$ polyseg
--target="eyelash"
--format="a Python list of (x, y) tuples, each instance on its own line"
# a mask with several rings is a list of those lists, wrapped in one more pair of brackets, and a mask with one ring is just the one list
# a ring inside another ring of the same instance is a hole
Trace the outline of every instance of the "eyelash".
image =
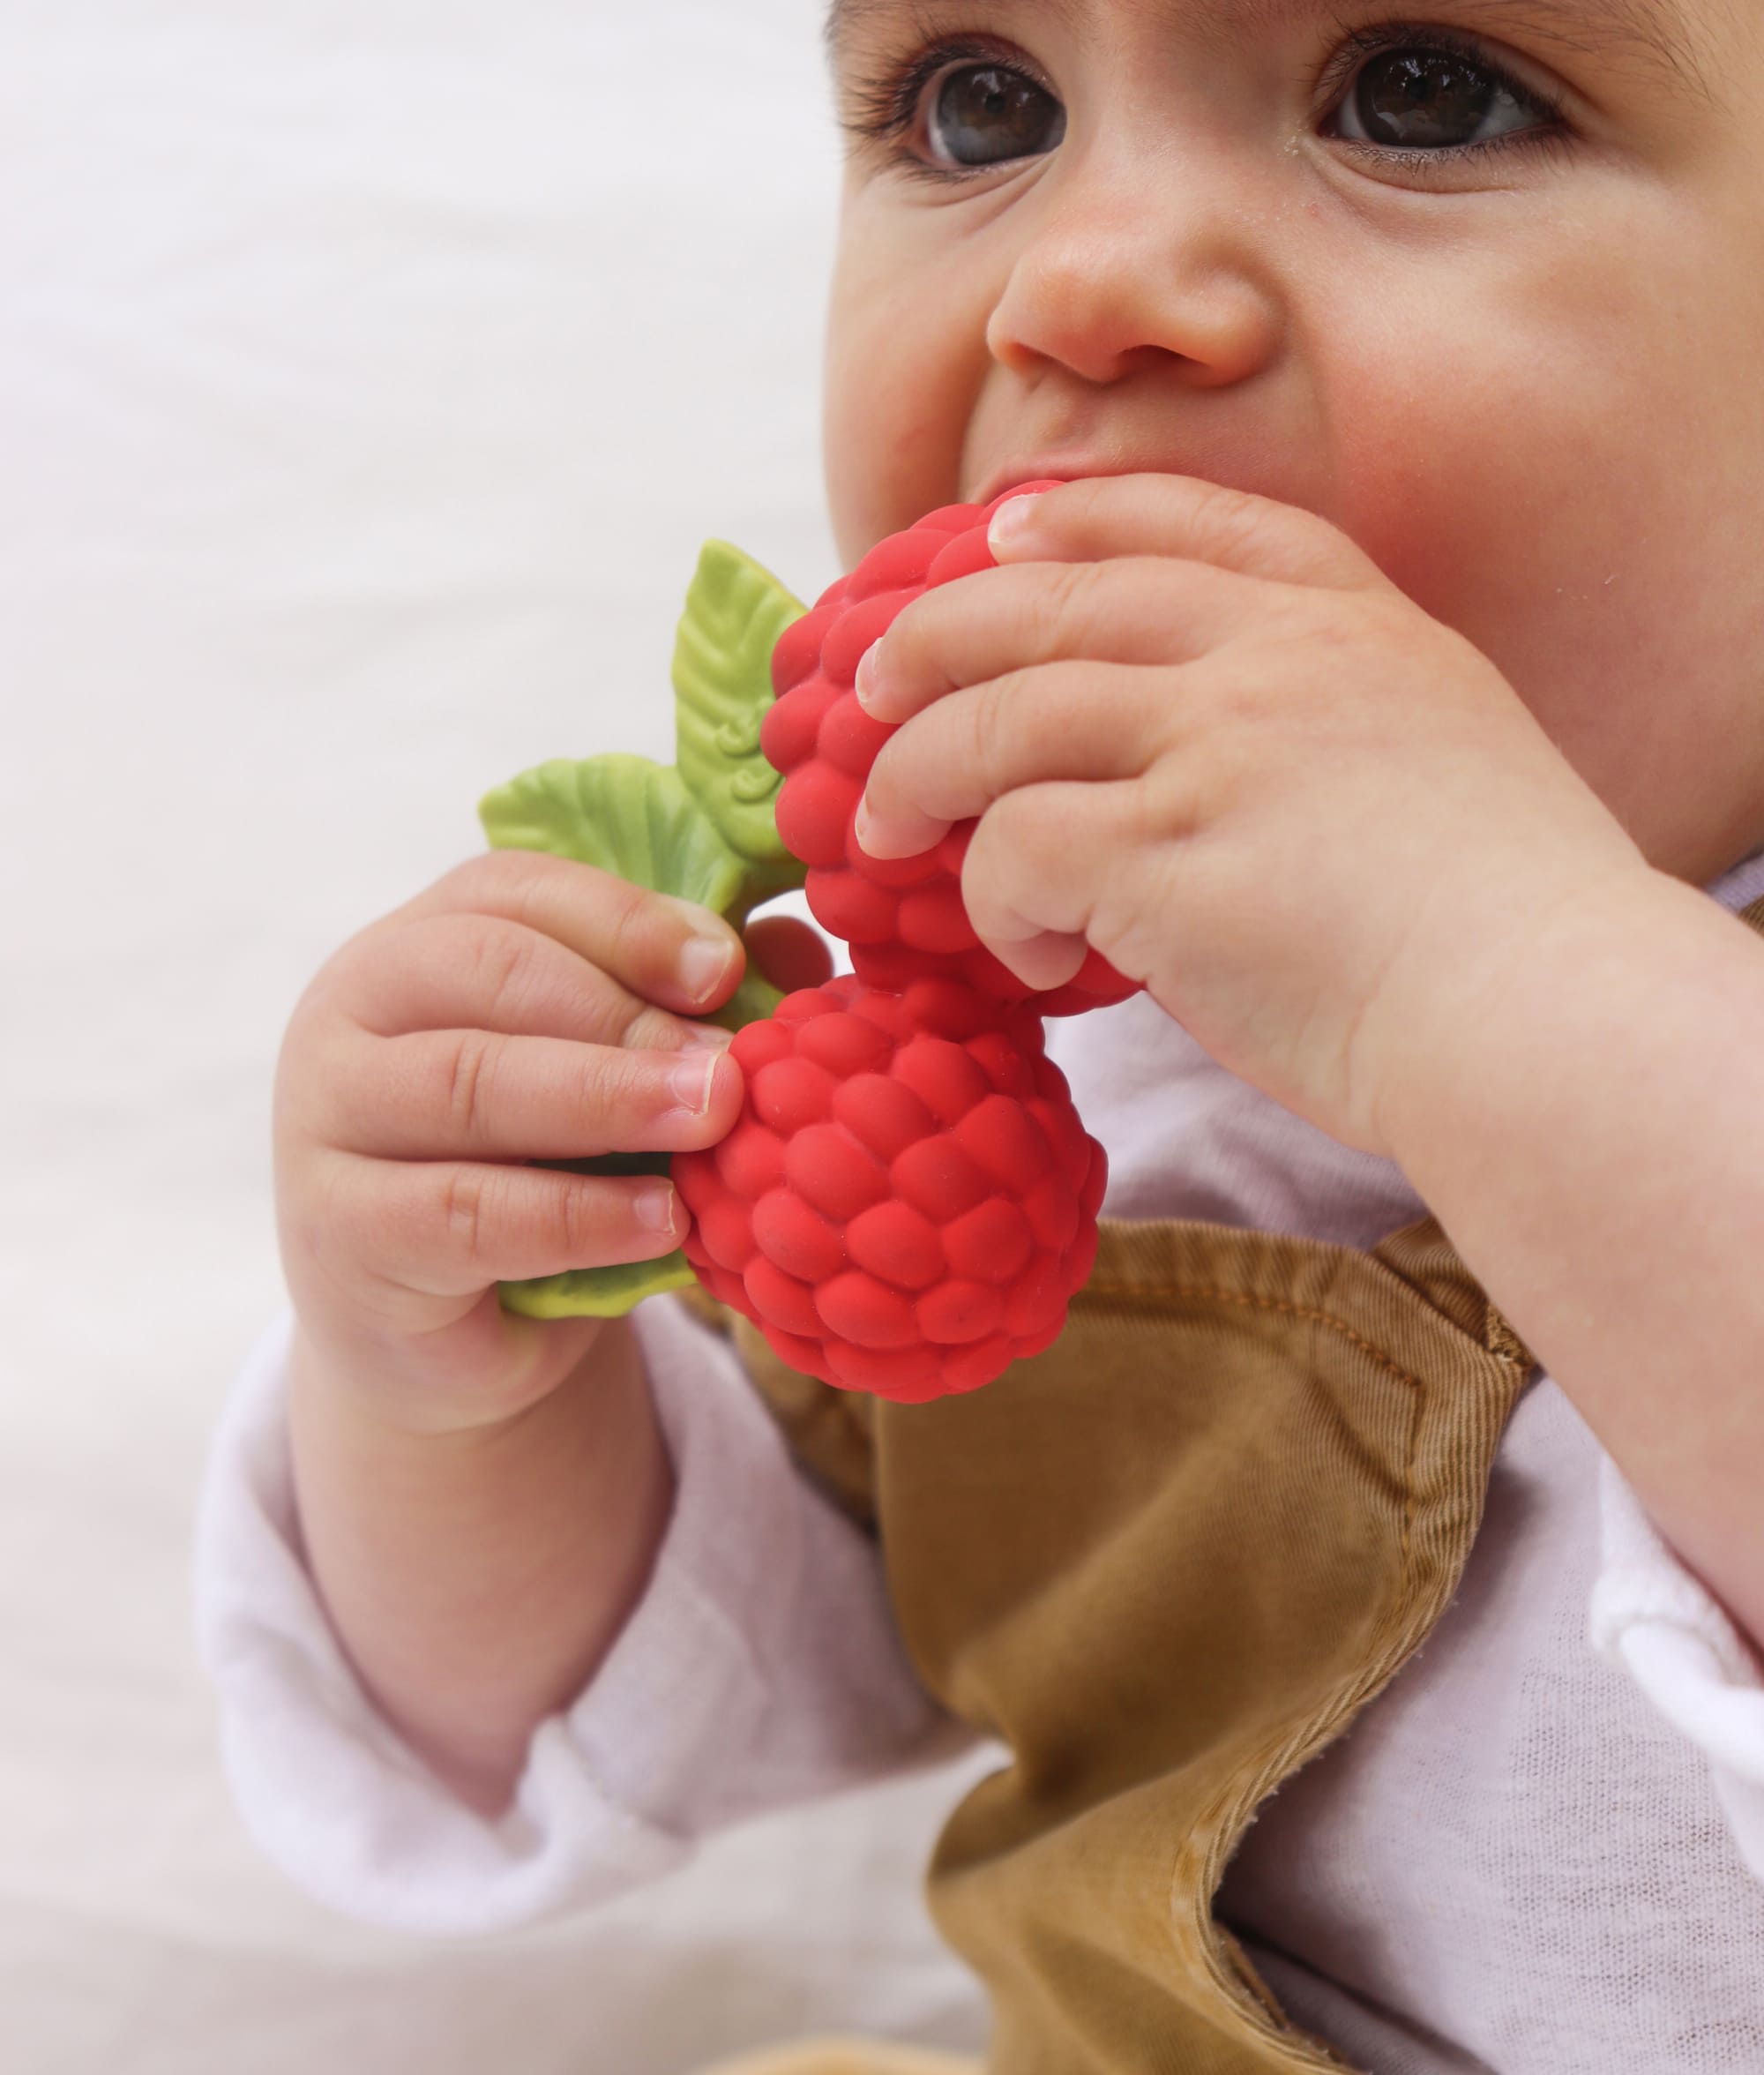
[[(1395, 49), (1417, 49), (1443, 52), (1473, 64), (1529, 111), (1548, 119), (1547, 124), (1496, 138), (1430, 151), (1401, 150), (1351, 139), (1337, 139), (1364, 161), (1412, 171), (1433, 161), (1461, 165), (1514, 148), (1558, 151), (1566, 143), (1561, 103), (1519, 80), (1472, 39), (1448, 29), (1397, 22), (1350, 31), (1327, 65), (1318, 90), (1324, 108), (1332, 109), (1362, 61)], [(1051, 94), (1051, 84), (996, 41), (957, 34), (933, 38), (916, 56), (896, 71), (857, 81), (851, 90), (852, 112), (841, 124), (849, 137), (875, 146), (893, 144), (915, 127), (924, 92), (951, 65), (991, 64), (1019, 72)], [(893, 155), (901, 171), (938, 184), (958, 183), (998, 170), (999, 166), (946, 167), (901, 151)]]

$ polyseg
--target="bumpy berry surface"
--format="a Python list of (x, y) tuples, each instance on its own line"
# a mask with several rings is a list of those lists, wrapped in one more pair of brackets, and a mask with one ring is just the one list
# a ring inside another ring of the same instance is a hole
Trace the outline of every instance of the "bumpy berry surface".
[(671, 1172), (694, 1220), (685, 1251), (710, 1293), (754, 1321), (784, 1362), (824, 1382), (912, 1404), (978, 1388), (1054, 1340), (1094, 1261), (1107, 1166), (1102, 1149), (1083, 1131), (1061, 1071), (1044, 1055), (1040, 1015), (945, 978), (922, 978), (893, 994), (848, 977), (787, 997), (771, 1018), (744, 1027), (731, 1048), (746, 1077), (746, 1099), (736, 1127), (712, 1150), (676, 1155)]
[(855, 813), (875, 756), (894, 730), (863, 713), (852, 689), (858, 660), (906, 605), (931, 588), (994, 566), (985, 529), (1002, 497), (987, 506), (949, 506), (882, 542), (779, 640), (773, 658), (774, 703), (760, 734), (764, 754), (786, 778), (776, 805), (777, 829), (790, 850), (809, 867), (806, 891), (811, 910), (826, 931), (848, 943), (855, 972), (872, 987), (898, 988), (927, 973), (947, 977), (1007, 1003), (1031, 998), (1039, 1015), (1068, 1015), (1122, 1000), (1137, 990), (1109, 962), (1093, 952), (1073, 980), (1057, 990), (1033, 992), (979, 943), (962, 903), (959, 876), (974, 822), (960, 823), (931, 853), (896, 861), (873, 860), (858, 848), (853, 830)]

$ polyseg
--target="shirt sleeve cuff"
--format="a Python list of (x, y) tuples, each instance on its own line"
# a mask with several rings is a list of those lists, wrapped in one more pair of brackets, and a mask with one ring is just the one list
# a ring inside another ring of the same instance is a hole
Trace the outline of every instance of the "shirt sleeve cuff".
[(221, 1757), (241, 1817), (258, 1845), (298, 1886), (344, 1915), (426, 1937), (481, 1936), (608, 1900), (683, 1863), (699, 1839), (722, 1824), (895, 1770), (948, 1746), (944, 1722), (913, 1674), (895, 1632), (876, 1546), (800, 1476), (729, 1345), (669, 1302), (637, 1314), (640, 1341), (676, 1477), (676, 1508), (646, 1594), (593, 1682), (569, 1709), (538, 1727), (512, 1809), (492, 1820), (461, 1803), (402, 1742), (360, 1687), (301, 1560), (286, 1431), (286, 1376), (293, 1317), (281, 1314), (251, 1351), (215, 1435), (198, 1509), (194, 1577), (198, 1647), (220, 1700)]
[(1632, 1677), (1658, 1712), (1706, 1756), (1739, 1854), (1751, 1872), (1764, 1880), (1764, 1665), (1722, 1607), (1667, 1545), (1614, 1464), (1607, 1457), (1601, 1467), (1602, 1567), (1590, 1601), (1590, 1631), (1593, 1645), (1602, 1656)]

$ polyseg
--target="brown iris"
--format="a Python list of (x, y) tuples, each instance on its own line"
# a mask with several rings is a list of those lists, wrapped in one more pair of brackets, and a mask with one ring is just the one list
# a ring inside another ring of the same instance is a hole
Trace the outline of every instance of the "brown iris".
[(945, 79), (936, 95), (933, 125), (937, 142), (955, 163), (968, 165), (999, 163), (1046, 152), (1060, 140), (1065, 123), (1064, 109), (1053, 97), (1026, 75), (1001, 66), (976, 66), (956, 71)]
[(1356, 109), (1369, 141), (1404, 146), (1459, 145), (1473, 139), (1501, 90), (1486, 71), (1446, 52), (1401, 51), (1380, 56), (1365, 66), (1356, 85)]

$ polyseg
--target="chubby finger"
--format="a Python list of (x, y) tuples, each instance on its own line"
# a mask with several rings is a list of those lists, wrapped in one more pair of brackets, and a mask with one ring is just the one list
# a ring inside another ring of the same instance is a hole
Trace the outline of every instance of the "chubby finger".
[(424, 1030), (464, 1029), (566, 1039), (586, 1044), (662, 1050), (727, 1042), (727, 1036), (647, 1001), (569, 945), (544, 931), (491, 911), (449, 909), (400, 915), (354, 941), (333, 963), (341, 1008), (353, 1023), (387, 1038)]
[(537, 1278), (579, 1269), (662, 1258), (677, 1247), (690, 1220), (670, 1181), (661, 1176), (623, 1178), (585, 1177), (539, 1168), (460, 1162), (406, 1164), (337, 1153), (323, 1180), (322, 1245), (350, 1275), (364, 1275), (426, 1296), (463, 1297), (498, 1283)]
[[(964, 856), (961, 881), (962, 902), (980, 940), (1025, 981), (1038, 987), (1060, 985), (1077, 970), (1088, 947), (1095, 947), (1132, 978), (1137, 978), (1132, 950), (1103, 925), (1111, 918), (1110, 879), (1120, 873), (1125, 835), (1131, 842), (1137, 825), (1139, 789), (1132, 781), (1104, 784), (1057, 783), (1027, 786), (1007, 794), (981, 818)], [(1137, 884), (1131, 903), (1134, 913), (1157, 908)], [(1143, 846), (1133, 841), (1134, 870), (1142, 873)]]
[(989, 531), (989, 545), (1000, 565), (1094, 560), (1148, 555), (1192, 560), (1269, 582), (1324, 588), (1389, 588), (1388, 581), (1360, 547), (1332, 522), (1298, 506), (1194, 476), (1144, 473), (1089, 478), (1011, 498), (997, 511)]
[(1133, 777), (1151, 761), (1169, 733), (1168, 706), (1180, 688), (1175, 673), (1086, 662), (1050, 663), (949, 693), (901, 728), (882, 747), (871, 769), (854, 827), (863, 850), (880, 859), (913, 856), (935, 846), (956, 821), (979, 816), (1008, 791), (1049, 780), (1102, 781)]
[(404, 918), (458, 911), (502, 918), (548, 935), (609, 976), (633, 994), (684, 1015), (699, 1015), (726, 1001), (739, 980), (744, 966), (739, 939), (726, 921), (700, 905), (642, 888), (594, 866), (541, 852), (496, 850), (466, 862), (398, 911)]
[(313, 1090), (308, 1128), (321, 1143), (394, 1160), (584, 1158), (612, 1151), (671, 1151), (712, 1145), (732, 1127), (740, 1104), (742, 1075), (735, 1061), (721, 1050), (644, 1052), (466, 1029), (417, 1031), (385, 1039), (357, 1032), (340, 1038), (321, 1088)]
[(981, 571), (925, 592), (907, 607), (860, 661), (854, 685), (860, 706), (878, 721), (901, 723), (953, 691), (1061, 660), (1136, 664), (1182, 664), (1207, 655), (1250, 624), (1272, 615), (1271, 588), (1200, 563), (1142, 557), (1100, 562), (1041, 563)]

